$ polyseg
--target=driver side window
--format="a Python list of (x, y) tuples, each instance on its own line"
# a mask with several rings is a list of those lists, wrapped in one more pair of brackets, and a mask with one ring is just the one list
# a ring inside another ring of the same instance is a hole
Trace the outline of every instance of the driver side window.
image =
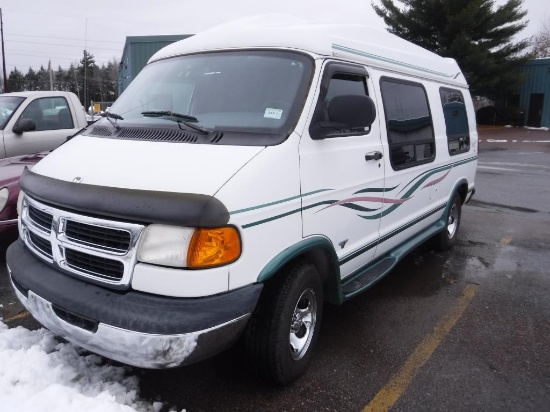
[(362, 66), (353, 64), (330, 62), (325, 68), (320, 87), (320, 91), (310, 126), (309, 132), (312, 139), (320, 139), (364, 135), (370, 132), (372, 122), (376, 116), (374, 104), (368, 94), (367, 79), (368, 75), (366, 69)]
[(70, 129), (74, 128), (73, 119), (66, 100), (64, 97), (49, 97), (34, 100), (26, 107), (21, 116), (21, 119), (32, 119), (36, 125), (36, 131)]

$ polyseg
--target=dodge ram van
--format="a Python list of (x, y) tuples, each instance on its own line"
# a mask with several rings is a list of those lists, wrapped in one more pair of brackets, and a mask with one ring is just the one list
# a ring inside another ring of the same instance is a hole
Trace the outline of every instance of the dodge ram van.
[(221, 352), (241, 338), (248, 362), (263, 376), (279, 384), (291, 383), (307, 369), (319, 334), (324, 303), (341, 304), (377, 283), (413, 248), (430, 239), (441, 249), (450, 248), (457, 239), (462, 207), (473, 194), (478, 148), (473, 105), (465, 78), (454, 60), (443, 58), (381, 30), (359, 25), (310, 24), (299, 19), (270, 16), (224, 24), (159, 50), (113, 106), (108, 114), (22, 174), (19, 203), (19, 239), (6, 252), (10, 276), (18, 298), (42, 325), (79, 346), (112, 359), (145, 368), (166, 368), (189, 364)]

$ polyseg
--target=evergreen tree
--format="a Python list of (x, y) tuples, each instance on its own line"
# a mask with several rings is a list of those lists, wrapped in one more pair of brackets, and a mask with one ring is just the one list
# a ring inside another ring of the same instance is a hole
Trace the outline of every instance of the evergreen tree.
[(99, 68), (95, 62), (95, 57), (85, 49), (78, 68), (79, 82), (82, 86), (83, 92), (81, 97), (85, 107), (89, 107), (90, 101), (101, 101), (101, 92), (98, 85), (97, 76)]
[(32, 90), (49, 90), (49, 71), (48, 71), (43, 67), (45, 66), (41, 66), (39, 70), (36, 74), (37, 81), (37, 85), (35, 89)]
[(27, 74), (25, 76), (25, 90), (31, 91), (40, 90), (38, 84), (38, 78), (37, 73), (31, 68), (33, 67), (29, 67)]
[(84, 95), (81, 95), (81, 91), (83, 91), (83, 83), (81, 84), (79, 83), (78, 74), (78, 69), (71, 63), (69, 68), (65, 74), (64, 80), (66, 85), (66, 90), (75, 93), (79, 98), (82, 104)]
[(13, 67), (15, 68), (9, 73), (8, 78), (7, 85), (10, 92), (24, 91), (25, 89), (25, 78), (22, 72), (17, 69), (17, 67)]
[(66, 81), (65, 80), (66, 72), (60, 67), (62, 66), (58, 66), (58, 68), (55, 73), (54, 76), (54, 89), (56, 90), (65, 91), (69, 91), (69, 89)]
[(520, 54), (529, 46), (529, 39), (513, 42), (513, 37), (527, 26), (528, 21), (521, 21), (528, 13), (521, 8), (523, 0), (508, 0), (504, 5), (494, 8), (494, 0), (398, 0), (402, 7), (398, 6), (393, 0), (380, 0), (381, 5), (373, 5), (375, 11), (389, 27), (388, 31), (442, 56), (455, 58), (468, 81), (473, 94), (493, 98), (499, 98), (515, 90), (521, 80), (514, 68), (527, 57)]
[[(83, 57), (77, 67), (72, 62), (68, 70), (64, 70), (60, 65), (53, 75), (53, 89), (57, 90), (73, 92), (77, 95), (85, 107), (89, 106), (90, 100), (110, 102), (114, 101), (118, 95), (118, 76), (119, 64), (116, 58), (108, 62), (107, 67), (103, 64), (101, 68), (96, 64), (94, 56), (88, 52), (84, 51)], [(9, 73), (8, 80), (8, 91), (21, 91), (50, 90), (50, 77), (51, 63), (49, 62), (46, 70), (42, 65), (37, 72), (31, 66), (25, 75), (16, 68)], [(85, 104), (84, 87), (84, 75), (86, 75), (86, 97), (87, 105)]]

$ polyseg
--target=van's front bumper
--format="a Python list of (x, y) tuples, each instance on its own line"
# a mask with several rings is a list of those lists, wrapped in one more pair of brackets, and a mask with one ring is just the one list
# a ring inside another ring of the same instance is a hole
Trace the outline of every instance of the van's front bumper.
[(62, 273), (35, 258), (26, 248), (19, 239), (7, 249), (8, 271), (17, 296), (30, 313), (43, 325), (54, 333), (88, 350), (127, 364), (147, 368), (167, 368), (190, 364), (214, 355), (228, 348), (237, 340), (256, 304), (262, 288), (261, 284), (252, 285), (224, 294), (199, 298), (177, 298), (157, 296), (134, 291), (115, 291), (85, 282)]

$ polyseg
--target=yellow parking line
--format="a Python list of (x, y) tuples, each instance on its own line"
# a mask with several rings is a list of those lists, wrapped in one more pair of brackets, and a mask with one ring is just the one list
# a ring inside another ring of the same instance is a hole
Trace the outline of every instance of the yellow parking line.
[(25, 311), (25, 312), (19, 314), (10, 318), (4, 320), (4, 323), (8, 323), (19, 319), (22, 319), (29, 316), (30, 314), (30, 313)]
[(419, 370), (431, 356), (456, 323), (466, 309), (477, 292), (477, 285), (469, 284), (465, 289), (448, 316), (440, 321), (435, 327), (433, 331), (425, 337), (406, 361), (398, 373), (395, 374), (392, 378), (376, 395), (363, 410), (363, 412), (388, 411), (398, 400), (405, 391)]
[(501, 241), (501, 244), (505, 245), (509, 245), (511, 243), (512, 239), (512, 237), (510, 236), (506, 236), (508, 237), (504, 237)]

